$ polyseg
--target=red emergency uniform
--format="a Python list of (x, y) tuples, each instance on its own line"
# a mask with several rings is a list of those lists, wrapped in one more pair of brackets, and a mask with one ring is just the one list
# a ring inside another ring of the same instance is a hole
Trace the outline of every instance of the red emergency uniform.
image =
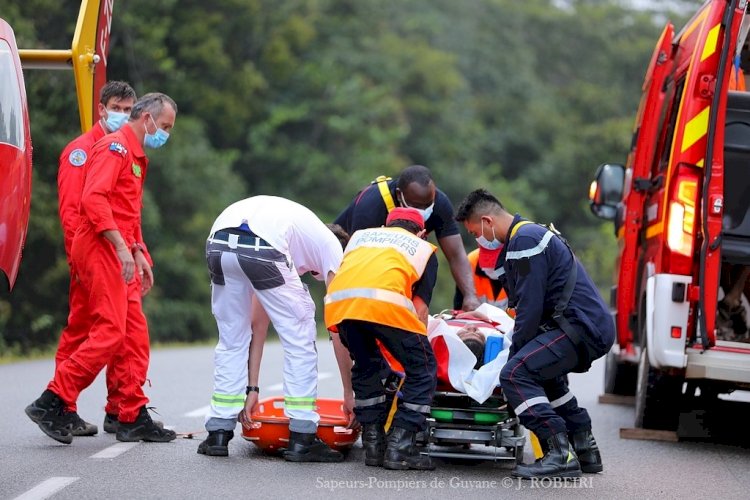
[[(91, 326), (91, 318), (88, 307), (88, 296), (73, 269), (71, 251), (73, 237), (81, 222), (80, 202), (84, 176), (84, 169), (89, 159), (93, 145), (107, 133), (101, 122), (97, 122), (92, 128), (69, 143), (62, 152), (59, 158), (58, 181), (59, 214), (64, 237), (64, 245), (70, 272), (69, 299), (69, 313), (66, 327), (62, 331), (55, 359), (57, 365), (70, 357), (87, 337)], [(108, 398), (106, 408), (107, 413), (116, 413), (119, 405), (118, 384), (112, 369), (107, 369)], [(72, 411), (77, 411), (75, 402), (67, 408)]]
[(139, 411), (148, 401), (142, 389), (145, 382), (149, 361), (149, 340), (147, 323), (141, 307), (141, 283), (138, 275), (128, 284), (121, 276), (122, 267), (114, 247), (101, 233), (107, 230), (118, 229), (129, 248), (134, 249), (137, 244), (144, 247), (141, 229), (142, 192), (148, 161), (141, 145), (130, 126), (126, 125), (95, 143), (86, 162), (80, 205), (81, 220), (71, 245), (72, 265), (86, 295), (85, 301), (91, 323), (87, 337), (69, 357), (57, 365), (55, 375), (48, 388), (59, 396), (68, 405), (74, 404), (82, 390), (89, 386), (103, 367), (112, 361), (110, 369), (117, 383), (119, 408), (107, 408), (108, 413), (118, 414), (120, 422), (134, 422)]

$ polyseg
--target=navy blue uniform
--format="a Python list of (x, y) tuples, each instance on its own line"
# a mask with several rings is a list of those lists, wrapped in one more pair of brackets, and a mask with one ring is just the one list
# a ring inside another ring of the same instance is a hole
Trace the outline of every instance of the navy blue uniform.
[[(565, 242), (553, 232), (538, 224), (523, 224), (506, 244), (498, 259), (498, 265), (502, 265), (504, 286), (508, 294), (510, 306), (515, 308), (516, 314), (509, 360), (503, 368), (500, 377), (503, 393), (523, 425), (530, 429), (543, 441), (560, 432), (572, 433), (591, 429), (591, 421), (585, 409), (579, 407), (573, 394), (569, 391), (564, 377), (571, 371), (581, 372), (588, 370), (592, 361), (605, 354), (613, 344), (615, 337), (615, 325), (607, 307), (594, 284)], [(562, 295), (574, 264), (577, 270), (575, 286), (560, 323), (553, 318), (554, 310)], [(508, 234), (513, 234), (513, 228), (523, 219), (516, 214)]]
[[(339, 225), (349, 234), (353, 234), (356, 230), (379, 227), (385, 225), (388, 212), (377, 184), (373, 183), (360, 191), (349, 206), (337, 217), (334, 223)], [(428, 234), (434, 231), (438, 239), (448, 236), (459, 234), (458, 226), (454, 218), (453, 206), (446, 194), (437, 188), (434, 203), (433, 213), (425, 222), (425, 228)], [(388, 181), (388, 187), (395, 204), (400, 205), (396, 193), (398, 178)]]

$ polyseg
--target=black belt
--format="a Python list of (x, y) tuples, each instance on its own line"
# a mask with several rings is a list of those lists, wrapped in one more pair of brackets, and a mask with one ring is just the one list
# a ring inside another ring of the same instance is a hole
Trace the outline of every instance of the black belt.
[(220, 230), (214, 233), (211, 237), (212, 239), (224, 241), (228, 242), (231, 234), (238, 236), (237, 243), (242, 245), (263, 246), (271, 247), (271, 245), (267, 242), (253, 233), (248, 231), (238, 230), (236, 231)]

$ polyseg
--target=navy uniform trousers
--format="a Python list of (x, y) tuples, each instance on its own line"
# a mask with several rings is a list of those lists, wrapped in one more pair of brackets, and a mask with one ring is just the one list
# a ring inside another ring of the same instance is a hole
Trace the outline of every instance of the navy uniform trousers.
[(526, 344), (507, 361), (500, 374), (501, 386), (506, 399), (517, 415), (522, 425), (535, 433), (541, 441), (561, 432), (573, 433), (591, 429), (591, 421), (587, 411), (579, 406), (573, 393), (569, 391), (565, 376), (579, 365), (579, 354), (573, 341), (561, 329), (553, 329), (540, 334)]
[(375, 339), (380, 341), (405, 369), (405, 380), (400, 392), (400, 397), (397, 410), (394, 416), (393, 426), (416, 432), (424, 430), (426, 426), (426, 416), (429, 412), (436, 385), (436, 361), (427, 336), (371, 322), (356, 320), (344, 320), (337, 326), (343, 344), (347, 347), (354, 361), (352, 369), (352, 383), (355, 396), (355, 415), (361, 424), (386, 423), (388, 411), (386, 394), (382, 379), (383, 365), (383, 357)]

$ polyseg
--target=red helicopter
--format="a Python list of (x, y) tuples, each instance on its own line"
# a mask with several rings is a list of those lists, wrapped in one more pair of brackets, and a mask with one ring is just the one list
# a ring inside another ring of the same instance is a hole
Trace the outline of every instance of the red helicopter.
[(109, 52), (111, 22), (114, 0), (82, 0), (71, 49), (64, 50), (18, 50), (13, 30), (7, 22), (0, 18), (0, 272), (0, 281), (5, 278), (8, 290), (12, 289), (17, 277), (27, 232), (30, 212), (32, 168), (32, 142), (22, 63), (24, 69), (73, 69), (77, 92), (82, 131), (88, 130), (93, 124), (93, 118), (98, 102), (99, 90), (106, 82), (107, 57)]

